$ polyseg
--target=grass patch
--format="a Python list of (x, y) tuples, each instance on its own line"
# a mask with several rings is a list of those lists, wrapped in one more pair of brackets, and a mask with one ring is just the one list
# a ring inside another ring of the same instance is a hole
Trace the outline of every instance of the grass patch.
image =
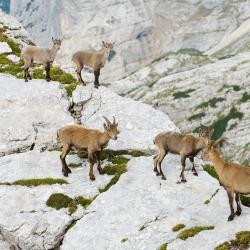
[(70, 163), (69, 162), (68, 167), (73, 168), (77, 168), (81, 167), (82, 164), (80, 163)]
[(29, 187), (34, 186), (47, 185), (60, 184), (60, 185), (64, 184), (68, 184), (68, 182), (63, 179), (44, 178), (43, 178), (41, 179), (24, 179), (15, 181), (11, 183), (8, 182), (4, 183), (0, 183), (0, 185), (14, 185), (27, 186)]
[(193, 89), (189, 89), (185, 91), (180, 91), (173, 93), (174, 99), (185, 98), (187, 98), (191, 96), (189, 94), (193, 92), (194, 91), (196, 90)]
[(208, 165), (204, 165), (203, 168), (203, 170), (207, 172), (208, 174), (214, 178), (217, 178), (215, 179), (219, 180), (219, 177), (215, 170), (213, 166)]
[(69, 206), (73, 201), (73, 199), (69, 197), (68, 196), (61, 193), (54, 193), (56, 194), (52, 194), (49, 198), (46, 203), (47, 206), (54, 208), (57, 210), (62, 209), (60, 208), (65, 208), (69, 207)]
[(205, 116), (205, 113), (204, 112), (197, 114), (193, 115), (187, 119), (190, 121), (200, 119)]
[(126, 168), (126, 164), (118, 164), (113, 166), (109, 165), (103, 168), (104, 172), (105, 173), (109, 175), (114, 175), (114, 176), (108, 184), (103, 188), (99, 189), (99, 192), (102, 193), (102, 192), (106, 192), (109, 188), (117, 183), (121, 175), (127, 171)]
[(240, 102), (242, 103), (246, 102), (250, 100), (250, 94), (249, 94), (246, 92), (244, 92), (242, 98), (241, 96)]
[(201, 232), (202, 231), (209, 230), (213, 230), (214, 228), (214, 226), (199, 226), (195, 227), (192, 227), (188, 229), (184, 230), (178, 234), (177, 238), (184, 240), (185, 240), (190, 237), (192, 237)]
[(241, 231), (237, 233), (236, 232), (235, 239), (225, 242), (216, 247), (215, 250), (234, 250), (232, 249), (246, 250), (249, 248), (250, 242), (250, 231)]
[(57, 210), (61, 209), (62, 208), (68, 208), (68, 212), (71, 214), (75, 212), (77, 210), (77, 206), (80, 205), (85, 208), (86, 207), (92, 203), (93, 199), (87, 199), (82, 196), (79, 196), (74, 199), (71, 198), (61, 193), (53, 193), (49, 198), (46, 203), (47, 206), (54, 208)]
[(225, 99), (226, 98), (219, 97), (215, 97), (211, 99), (206, 102), (204, 102), (197, 106), (196, 109), (205, 108), (209, 107), (209, 106), (214, 108), (217, 107), (217, 103), (220, 102), (224, 101)]
[(229, 54), (227, 55), (225, 55), (218, 58), (220, 60), (222, 60), (230, 58), (234, 56), (235, 55)]
[(176, 232), (184, 228), (185, 226), (185, 224), (179, 224), (175, 225), (172, 229), (173, 232)]
[[(215, 140), (223, 135), (223, 134), (226, 130), (228, 124), (231, 119), (237, 119), (241, 120), (242, 119), (244, 115), (243, 113), (238, 111), (235, 107), (232, 107), (228, 114), (225, 116), (223, 115), (220, 117), (209, 126), (211, 128), (209, 129), (214, 129), (214, 131), (211, 139), (214, 140)], [(198, 132), (200, 128), (201, 127), (199, 127), (195, 129), (194, 132)]]
[(184, 49), (180, 49), (178, 52), (177, 50), (177, 53), (186, 54), (194, 56), (201, 56), (204, 54), (200, 51), (192, 48), (183, 48)]
[(158, 249), (159, 250), (167, 250), (167, 243), (163, 243)]
[(128, 241), (128, 238), (123, 238), (121, 241), (121, 243), (126, 243), (124, 242)]
[(228, 114), (229, 115), (223, 116), (213, 123), (210, 127), (210, 128), (214, 129), (214, 132), (211, 139), (214, 140), (222, 136), (226, 129), (228, 122), (232, 119), (237, 119), (241, 120), (242, 119), (244, 114), (243, 113), (238, 111), (235, 107), (234, 108), (233, 106)]
[(66, 86), (65, 87), (66, 91), (68, 96), (72, 96), (72, 94), (73, 92), (80, 83), (76, 82), (72, 82), (74, 83), (69, 84)]
[(245, 195), (240, 195), (240, 198), (242, 205), (249, 207), (250, 207), (250, 197), (244, 196)]
[(22, 63), (12, 63), (12, 62), (9, 64), (5, 64), (5, 66), (0, 68), (0, 73), (4, 73), (13, 75), (14, 76), (18, 76), (16, 75), (22, 72)]

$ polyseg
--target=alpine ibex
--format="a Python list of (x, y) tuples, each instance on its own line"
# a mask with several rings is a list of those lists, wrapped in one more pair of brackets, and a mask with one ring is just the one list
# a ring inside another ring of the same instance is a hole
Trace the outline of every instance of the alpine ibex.
[(52, 80), (50, 78), (50, 67), (53, 62), (55, 59), (57, 53), (60, 48), (61, 44), (61, 40), (52, 38), (53, 44), (53, 45), (51, 49), (47, 48), (43, 48), (32, 46), (26, 47), (22, 50), (21, 57), (23, 59), (24, 63), (24, 76), (25, 82), (28, 82), (28, 77), (31, 81), (31, 77), (29, 71), (29, 67), (30, 67), (35, 63), (41, 64), (45, 65), (46, 76), (46, 80), (48, 81)]
[[(184, 176), (185, 164), (186, 158), (189, 158), (193, 165), (192, 170), (194, 175), (199, 176), (195, 168), (194, 162), (194, 158), (201, 150), (205, 148), (211, 137), (213, 131), (200, 130), (199, 139), (193, 136), (188, 134), (182, 134), (175, 132), (164, 132), (159, 134), (155, 137), (154, 142), (158, 150), (158, 154), (154, 156), (154, 170), (156, 173), (156, 175), (161, 175), (163, 180), (167, 179), (163, 173), (161, 168), (161, 164), (163, 160), (167, 153), (179, 154), (181, 157), (181, 162), (182, 168), (180, 176), (181, 178), (181, 182), (187, 182)], [(158, 172), (157, 165), (159, 169)]]
[(77, 150), (86, 149), (88, 153), (88, 157), (90, 164), (90, 170), (89, 175), (91, 180), (95, 180), (95, 177), (93, 173), (94, 159), (94, 155), (96, 155), (98, 163), (98, 167), (97, 168), (100, 174), (103, 174), (103, 170), (101, 166), (101, 162), (100, 157), (102, 151), (104, 147), (106, 147), (110, 139), (117, 140), (117, 136), (119, 132), (117, 128), (118, 124), (113, 116), (113, 124), (105, 117), (104, 118), (106, 122), (103, 124), (104, 128), (104, 132), (94, 129), (90, 129), (86, 128), (81, 125), (67, 125), (58, 130), (58, 137), (62, 145), (62, 152), (60, 156), (61, 161), (62, 165), (62, 170), (63, 174), (67, 177), (69, 173), (71, 173), (70, 169), (67, 165), (65, 159), (67, 155), (70, 151), (72, 147), (75, 147)]
[(83, 83), (85, 85), (81, 75), (81, 72), (84, 66), (87, 66), (93, 69), (95, 78), (94, 85), (97, 89), (100, 86), (99, 81), (100, 69), (104, 67), (105, 63), (109, 56), (111, 51), (112, 51), (114, 44), (115, 43), (107, 43), (103, 41), (101, 50), (97, 51), (98, 52), (84, 51), (78, 51), (73, 54), (72, 60), (76, 65), (76, 70), (78, 81)]
[[(215, 170), (219, 177), (219, 181), (226, 191), (228, 196), (230, 208), (231, 213), (228, 218), (228, 221), (234, 220), (235, 215), (241, 216), (240, 194), (250, 194), (250, 168), (246, 167), (243, 167), (238, 164), (232, 163), (228, 163), (224, 162), (220, 155), (220, 148), (219, 143), (226, 139), (222, 137), (214, 141), (210, 142), (207, 146), (202, 156), (202, 159), (205, 160), (211, 161), (215, 169)], [(233, 202), (234, 198), (235, 194), (235, 199), (237, 206), (236, 212), (234, 212)]]

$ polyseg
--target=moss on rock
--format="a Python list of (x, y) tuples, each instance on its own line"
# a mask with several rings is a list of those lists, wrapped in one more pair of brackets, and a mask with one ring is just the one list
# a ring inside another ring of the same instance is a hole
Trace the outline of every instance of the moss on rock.
[(49, 198), (46, 203), (47, 206), (54, 208), (58, 210), (62, 208), (66, 208), (70, 206), (69, 205), (73, 202), (73, 199), (69, 197), (68, 196), (61, 193), (54, 193), (56, 194), (52, 194)]
[(214, 228), (214, 226), (199, 226), (195, 227), (192, 227), (188, 229), (184, 230), (178, 234), (177, 238), (184, 240), (185, 240), (190, 237), (192, 237), (201, 232), (202, 231), (209, 230), (213, 230)]
[(184, 228), (185, 226), (185, 224), (179, 224), (175, 225), (172, 229), (173, 232), (176, 232)]

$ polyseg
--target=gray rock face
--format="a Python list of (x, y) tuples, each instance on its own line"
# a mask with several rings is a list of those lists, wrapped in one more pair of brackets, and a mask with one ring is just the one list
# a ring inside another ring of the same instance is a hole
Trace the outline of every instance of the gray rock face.
[(57, 143), (56, 132), (62, 125), (73, 122), (72, 118), (67, 110), (69, 106), (69, 102), (66, 96), (65, 89), (61, 88), (59, 83), (52, 82), (48, 83), (42, 80), (33, 80), (32, 83), (26, 83), (21, 79), (17, 79), (8, 75), (1, 74), (0, 81), (0, 86), (2, 93), (0, 104), (0, 114), (1, 118), (0, 129), (1, 136), (0, 141), (0, 155), (5, 155), (17, 152), (23, 152), (34, 148), (39, 150), (43, 148)]
[(200, 55), (194, 55), (195, 51), (190, 50), (188, 54), (176, 53), (178, 54), (172, 54), (124, 79), (118, 81), (111, 85), (114, 90), (127, 96), (151, 105), (167, 114), (177, 125), (182, 131), (189, 132), (197, 128), (202, 124), (215, 128), (214, 139), (222, 135), (227, 137), (229, 144), (225, 146), (226, 154), (227, 158), (233, 160), (249, 165), (249, 146), (250, 140), (249, 133), (250, 115), (249, 117), (250, 99), (250, 86), (249, 82), (250, 64), (250, 53), (243, 53), (228, 59), (218, 60)]
[[(192, 48), (205, 51), (213, 48), (225, 38), (230, 40), (231, 33), (239, 28), (250, 16), (250, 3), (246, 0), (242, 1), (224, 0), (215, 1), (205, 0), (200, 1), (194, 0), (177, 1), (167, 0), (120, 1), (110, 0), (87, 0), (75, 0), (71, 1), (61, 0), (43, 3), (39, 0), (29, 1), (12, 0), (11, 5), (11, 14), (15, 16), (33, 36), (38, 44), (45, 46), (50, 46), (52, 36), (63, 36), (62, 48), (57, 57), (58, 61), (64, 65), (70, 64), (72, 52), (81, 49), (99, 49), (102, 40), (116, 41), (115, 47), (116, 55), (112, 61), (106, 65), (101, 76), (104, 81), (117, 79), (127, 75), (169, 51), (177, 51), (183, 48)], [(249, 36), (245, 35), (241, 47), (246, 47)]]

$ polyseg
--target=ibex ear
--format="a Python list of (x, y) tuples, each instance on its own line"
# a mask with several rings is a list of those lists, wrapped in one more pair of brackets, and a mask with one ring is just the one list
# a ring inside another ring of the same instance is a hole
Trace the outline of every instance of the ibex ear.
[(106, 46), (105, 42), (103, 41), (102, 40), (102, 45), (105, 46)]
[(103, 122), (104, 129), (107, 130), (107, 125), (104, 123)]

